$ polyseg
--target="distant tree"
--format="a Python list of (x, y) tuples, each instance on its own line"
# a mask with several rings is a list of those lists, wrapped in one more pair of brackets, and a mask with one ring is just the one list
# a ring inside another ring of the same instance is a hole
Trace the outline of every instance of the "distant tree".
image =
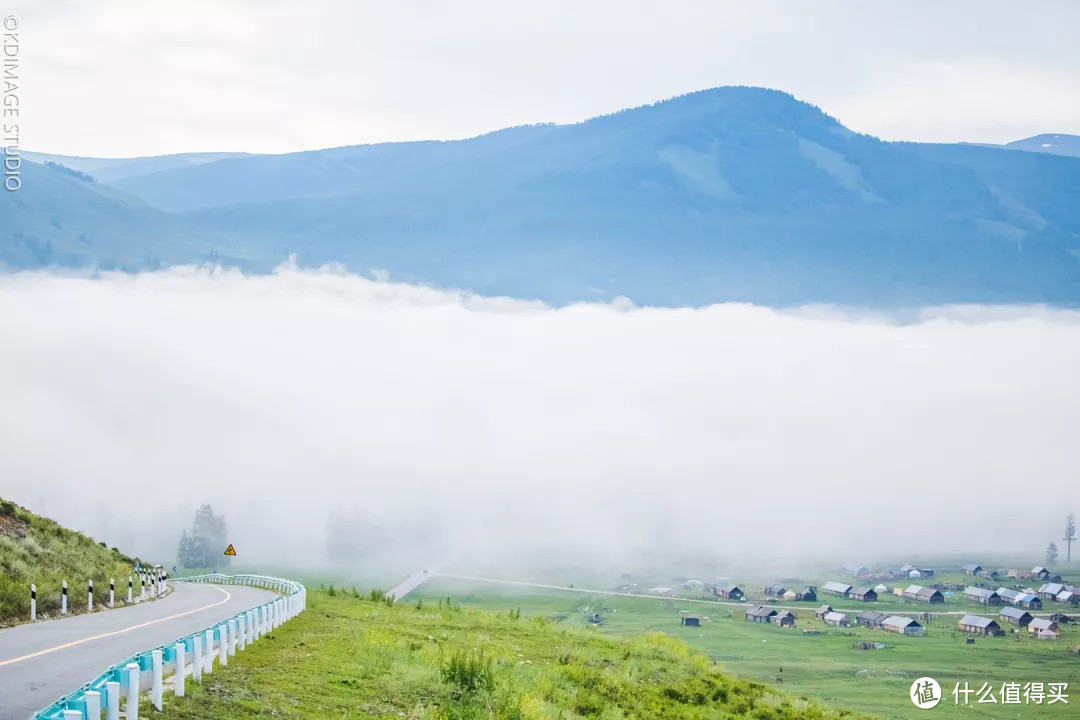
[(1067, 549), (1067, 562), (1071, 564), (1071, 544), (1077, 538), (1076, 529), (1075, 514), (1069, 513), (1066, 518), (1065, 532), (1062, 540), (1066, 543)]
[(95, 182), (94, 178), (88, 174), (68, 167), (59, 163), (48, 161), (44, 163), (45, 166), (63, 173), (82, 181), (93, 183)]
[(217, 569), (227, 564), (232, 559), (222, 553), (227, 545), (225, 519), (219, 515), (215, 515), (210, 504), (203, 504), (196, 511), (191, 532), (184, 531), (181, 537), (177, 555), (179, 564), (185, 567)]
[(1050, 542), (1047, 547), (1045, 557), (1047, 566), (1053, 565), (1057, 558), (1059, 553), (1056, 543)]

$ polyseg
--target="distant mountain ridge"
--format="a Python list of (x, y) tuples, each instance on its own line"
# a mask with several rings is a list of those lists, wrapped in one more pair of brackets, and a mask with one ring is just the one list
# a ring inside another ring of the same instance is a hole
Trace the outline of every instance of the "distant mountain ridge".
[(1011, 149), (1022, 150), (1074, 157), (1080, 157), (1080, 136), (1064, 134), (1041, 134), (1032, 137), (1008, 143), (1004, 147)]
[[(1012, 148), (884, 142), (849, 130), (817, 108), (778, 91), (737, 87), (703, 91), (569, 125), (537, 125), (501, 130), (468, 140), (355, 146), (281, 155), (169, 156), (150, 160), (114, 161), (102, 188), (142, 222), (164, 224), (180, 238), (163, 242), (191, 260), (228, 256), (249, 269), (266, 269), (295, 252), (302, 263), (340, 262), (355, 270), (386, 268), (397, 278), (558, 302), (625, 295), (644, 303), (693, 305), (734, 299), (776, 305), (827, 302), (861, 305), (908, 305), (951, 302), (1043, 302), (1070, 305), (1080, 302), (1080, 159), (1047, 152), (1011, 152)], [(110, 263), (139, 266), (139, 243), (115, 238)], [(27, 224), (42, 210), (26, 207), (13, 225)], [(91, 159), (80, 159), (73, 168), (94, 174)], [(49, 233), (37, 220), (32, 234), (38, 243)]]

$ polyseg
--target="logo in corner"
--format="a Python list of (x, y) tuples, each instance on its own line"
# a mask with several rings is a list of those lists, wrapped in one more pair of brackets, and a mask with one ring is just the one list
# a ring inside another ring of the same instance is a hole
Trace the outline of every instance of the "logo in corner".
[(942, 696), (941, 692), (941, 688), (938, 682), (932, 678), (928, 677), (922, 677), (913, 682), (910, 689), (910, 697), (914, 705), (921, 709), (930, 709), (936, 706), (940, 701)]

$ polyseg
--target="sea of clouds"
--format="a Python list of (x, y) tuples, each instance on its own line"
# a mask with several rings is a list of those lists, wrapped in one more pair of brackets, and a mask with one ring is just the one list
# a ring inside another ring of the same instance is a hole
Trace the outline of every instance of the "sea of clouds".
[(344, 273), (284, 266), (269, 276), (193, 267), (135, 274), (68, 275), (33, 272), (0, 276), (0, 494), (134, 552), (171, 559), (178, 534), (203, 501), (227, 516), (231, 540), (254, 562), (322, 563), (328, 556), (327, 519), (350, 525), (380, 560), (449, 562), (458, 557), (570, 556), (626, 564), (642, 552), (701, 548), (728, 558), (821, 556), (868, 561), (884, 555), (1000, 552), (1039, 560), (1067, 510), (1080, 508), (1080, 312), (1036, 306), (930, 308), (888, 313), (832, 308), (773, 309), (740, 304), (678, 309), (637, 307), (629, 301), (550, 307), (540, 303), (443, 291)]

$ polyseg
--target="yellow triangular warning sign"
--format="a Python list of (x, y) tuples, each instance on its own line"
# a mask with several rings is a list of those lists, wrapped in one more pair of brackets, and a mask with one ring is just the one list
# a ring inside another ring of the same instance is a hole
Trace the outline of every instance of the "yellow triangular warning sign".
[(224, 555), (227, 556), (236, 556), (236, 552), (234, 546), (230, 543), (226, 549), (225, 548)]

